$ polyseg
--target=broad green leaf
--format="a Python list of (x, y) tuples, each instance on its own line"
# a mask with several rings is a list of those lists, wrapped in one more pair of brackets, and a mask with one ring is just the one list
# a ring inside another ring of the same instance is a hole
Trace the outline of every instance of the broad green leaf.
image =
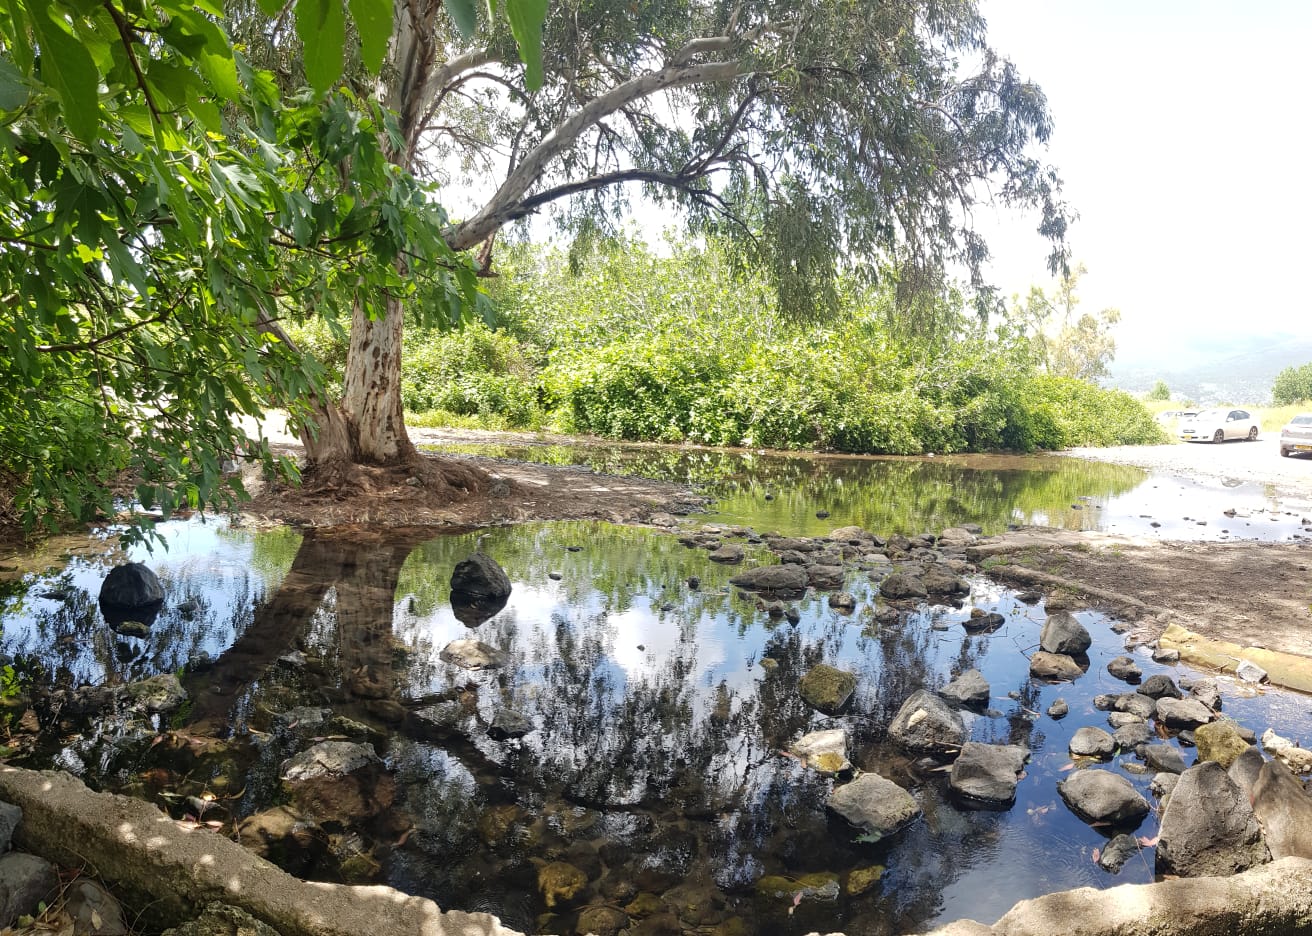
[(33, 64), (33, 52), (27, 35), (26, 18), (17, 0), (4, 0), (10, 23), (10, 30), (5, 39), (13, 41), (13, 46), (9, 51), (19, 69), (24, 73), (30, 72)]
[(361, 54), (365, 65), (371, 72), (376, 73), (380, 70), (387, 50), (393, 27), (393, 0), (349, 0), (351, 13), (361, 38)]
[(304, 67), (312, 88), (319, 94), (326, 92), (342, 76), (345, 35), (345, 19), (341, 0), (296, 0), (296, 29), (304, 48)]
[(525, 85), (529, 92), (538, 90), (543, 84), (542, 51), (542, 30), (547, 10), (547, 0), (506, 0), (506, 15), (511, 27), (512, 34), (518, 46), (521, 59), (526, 67)]
[(475, 0), (444, 0), (445, 7), (464, 39), (472, 37), (477, 27), (477, 5)]
[(43, 15), (39, 5), (31, 20), (42, 52), (41, 77), (58, 95), (65, 121), (75, 137), (88, 144), (94, 142), (99, 132), (99, 106), (97, 90), (99, 74), (86, 48), (51, 18), (52, 9), (46, 8)]
[(203, 38), (204, 45), (196, 54), (196, 63), (217, 94), (224, 100), (235, 101), (241, 97), (241, 89), (231, 46), (226, 36), (215, 24), (202, 14), (188, 11), (177, 15), (185, 24), (188, 32)]
[(26, 102), (29, 96), (29, 90), (24, 81), (23, 76), (5, 57), (0, 57), (0, 111), (10, 111), (18, 109)]

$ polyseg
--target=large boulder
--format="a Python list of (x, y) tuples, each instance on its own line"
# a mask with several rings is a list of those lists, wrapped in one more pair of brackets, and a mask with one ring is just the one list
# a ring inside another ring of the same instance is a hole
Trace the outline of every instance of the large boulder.
[(1271, 761), (1263, 764), (1251, 792), (1253, 810), (1260, 824), (1267, 847), (1273, 860), (1291, 856), (1312, 859), (1312, 798), (1295, 775), (1280, 761)]
[(966, 742), (952, 767), (949, 783), (952, 790), (966, 799), (990, 806), (1008, 806), (1014, 799), (1018, 778), (1030, 754), (1024, 747)]
[(1147, 767), (1156, 773), (1162, 772), (1180, 774), (1184, 773), (1185, 767), (1182, 753), (1175, 746), (1168, 744), (1150, 744), (1143, 747), (1141, 754)]
[(903, 600), (927, 597), (928, 593), (925, 584), (920, 577), (908, 573), (896, 572), (885, 577), (880, 584), (879, 591), (882, 596), (891, 600)]
[(1115, 827), (1136, 827), (1151, 810), (1149, 803), (1124, 776), (1101, 769), (1075, 770), (1065, 781), (1058, 783), (1058, 791), (1066, 805), (1081, 819), (1090, 823), (1099, 823)]
[(804, 569), (796, 565), (768, 565), (745, 570), (730, 579), (730, 583), (746, 590), (777, 594), (783, 597), (799, 596), (805, 592), (808, 584), (807, 574)]
[(1047, 616), (1041, 632), (1039, 642), (1042, 650), (1054, 654), (1062, 654), (1073, 656), (1085, 653), (1093, 642), (1088, 630), (1068, 611), (1057, 611)]
[(937, 695), (922, 689), (915, 692), (904, 702), (888, 729), (889, 737), (903, 747), (918, 753), (941, 754), (956, 754), (966, 739), (964, 723), (959, 711)]
[(965, 707), (982, 708), (988, 704), (991, 692), (988, 682), (978, 670), (972, 668), (962, 673), (941, 690), (939, 694), (950, 701)]
[(1253, 789), (1260, 775), (1261, 770), (1266, 762), (1260, 751), (1256, 747), (1250, 746), (1227, 768), (1227, 774), (1236, 785), (1251, 802)]
[(893, 782), (873, 773), (866, 773), (850, 783), (835, 788), (828, 799), (828, 808), (875, 839), (879, 839), (894, 833), (920, 814), (920, 809), (909, 793)]
[(1157, 873), (1189, 877), (1230, 875), (1265, 862), (1268, 856), (1259, 825), (1248, 799), (1217, 762), (1207, 761), (1186, 770), (1173, 790), (1162, 817), (1156, 859)]
[(818, 589), (833, 589), (842, 587), (845, 576), (845, 568), (840, 565), (823, 565), (817, 564), (805, 566), (808, 583)]
[(40, 911), (37, 907), (43, 902), (52, 900), (59, 890), (59, 881), (55, 867), (45, 859), (34, 855), (18, 852), (11, 852), (0, 857), (0, 927), (10, 927), (19, 917), (37, 915)]
[(103, 582), (99, 595), (100, 605), (104, 608), (123, 611), (157, 607), (164, 601), (164, 592), (160, 581), (154, 572), (143, 563), (129, 563), (113, 568)]
[(1049, 680), (1073, 680), (1084, 674), (1087, 668), (1074, 658), (1068, 655), (1039, 650), (1034, 652), (1030, 659), (1030, 673), (1032, 677)]
[(824, 714), (835, 715), (844, 710), (853, 696), (858, 681), (855, 675), (824, 664), (818, 664), (806, 673), (799, 682), (799, 695), (811, 706)]

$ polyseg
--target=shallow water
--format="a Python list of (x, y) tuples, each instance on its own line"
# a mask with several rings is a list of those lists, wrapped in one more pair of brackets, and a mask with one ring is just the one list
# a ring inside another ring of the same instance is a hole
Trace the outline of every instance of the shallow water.
[[(851, 934), (908, 932), (962, 917), (992, 922), (1018, 899), (1069, 887), (1151, 880), (1152, 848), (1111, 876), (1091, 859), (1113, 830), (1092, 829), (1065, 809), (1054, 784), (1067, 774), (1069, 737), (1083, 724), (1107, 725), (1092, 696), (1127, 689), (1104, 670), (1122, 644), (1100, 613), (1078, 614), (1094, 636), (1089, 673), (1074, 684), (1051, 686), (1030, 681), (1024, 653), (1036, 644), (1045, 609), (980, 578), (965, 607), (923, 606), (889, 627), (873, 623), (874, 587), (860, 571), (847, 576), (859, 610), (844, 617), (817, 594), (798, 602), (799, 624), (773, 621), (726, 585), (735, 569), (715, 565), (668, 534), (598, 523), (535, 524), (493, 530), (485, 547), (515, 582), (508, 606), (474, 630), (454, 618), (447, 583), (454, 564), (474, 550), (474, 535), (444, 536), (426, 542), (350, 541), (180, 521), (160, 526), (169, 549), (147, 558), (166, 584), (166, 605), (147, 640), (117, 638), (106, 629), (93, 597), (116, 552), (79, 557), (45, 575), (29, 577), (0, 606), (4, 648), (57, 684), (118, 681), (182, 669), (195, 698), (173, 721), (183, 737), (230, 736), (218, 757), (155, 741), (156, 727), (124, 725), (54, 742), (37, 761), (74, 769), (94, 785), (150, 796), (181, 818), (186, 796), (209, 790), (223, 794), (211, 817), (239, 818), (286, 800), (277, 780), (281, 759), (312, 743), (308, 731), (272, 718), (296, 705), (326, 706), (368, 727), (395, 783), (395, 802), (379, 816), (340, 816), (327, 823), (328, 854), (302, 873), (332, 880), (382, 880), (454, 908), (489, 910), (523, 931), (572, 932), (580, 905), (630, 906), (635, 893), (653, 895), (676, 929), (793, 933), (842, 929)], [(1033, 754), (1012, 809), (995, 812), (963, 808), (948, 795), (945, 773), (922, 771), (884, 741), (884, 727), (914, 688), (937, 687), (970, 665), (980, 668), (993, 688), (992, 712), (970, 722), (972, 739), (1026, 744)], [(777, 752), (807, 731), (842, 725), (849, 731), (851, 760), (910, 788), (925, 816), (885, 843), (869, 844), (823, 808), (832, 783)], [(1312, 741), (1308, 698), (1274, 691), (1256, 693), (1223, 681), (1226, 712), (1260, 733), (1267, 726)], [(849, 871), (885, 867), (872, 891), (823, 899), (759, 896), (754, 884), (765, 875), (831, 874), (845, 885)], [(833, 719), (810, 710), (796, 694), (797, 679), (819, 661), (857, 673), (858, 693), (849, 714)], [(537, 891), (538, 868), (561, 860), (582, 869), (589, 883), (573, 904), (549, 909)], [(509, 655), (504, 669), (471, 673), (439, 658), (448, 641), (473, 635)], [(507, 708), (530, 718), (534, 730), (519, 740), (493, 740), (485, 727)], [(425, 704), (437, 698), (458, 698), (467, 716), (454, 732), (424, 720)], [(1008, 623), (991, 636), (967, 636), (959, 625), (973, 607), (1002, 612)], [(1151, 775), (1128, 773), (1136, 761), (1124, 754), (1112, 764), (1145, 793)], [(1060, 695), (1072, 712), (1059, 722), (1041, 713)], [(1140, 658), (1144, 672), (1188, 673)], [(1155, 837), (1157, 817), (1150, 814), (1136, 834)]]
[(910, 535), (966, 523), (979, 524), (989, 535), (1018, 524), (1205, 541), (1244, 539), (1275, 541), (1312, 537), (1312, 521), (1304, 504), (1293, 510), (1263, 484), (1177, 478), (1137, 468), (1058, 455), (965, 455), (934, 457), (842, 456), (624, 445), (460, 444), (434, 450), (549, 464), (585, 466), (603, 473), (641, 476), (698, 486), (715, 499), (715, 520), (796, 535), (823, 535), (837, 526), (853, 524), (887, 535), (898, 532)]

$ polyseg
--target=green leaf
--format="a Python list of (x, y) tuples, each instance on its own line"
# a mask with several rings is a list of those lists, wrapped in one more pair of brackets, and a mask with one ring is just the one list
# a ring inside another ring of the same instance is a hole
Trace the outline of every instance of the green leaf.
[(54, 11), (47, 6), (42, 16), (39, 4), (31, 20), (42, 52), (41, 78), (53, 88), (60, 100), (61, 110), (69, 129), (77, 139), (89, 144), (95, 141), (99, 130), (99, 108), (97, 91), (99, 80), (99, 74), (87, 49), (54, 21), (51, 15)]
[(296, 0), (296, 23), (297, 33), (304, 47), (304, 67), (312, 88), (319, 94), (326, 92), (342, 76), (345, 33), (343, 5), (340, 0)]
[(542, 31), (547, 9), (547, 0), (506, 0), (506, 15), (519, 50), (521, 59), (526, 67), (525, 88), (531, 92), (539, 89), (543, 82), (542, 51)]
[(241, 89), (231, 46), (223, 32), (204, 15), (190, 11), (176, 13), (175, 19), (181, 19), (190, 33), (203, 39), (203, 46), (196, 52), (196, 63), (217, 94), (224, 100), (235, 101), (241, 97)]
[(275, 17), (281, 10), (283, 6), (282, 0), (259, 0), (259, 5), (262, 12), (269, 17)]
[(366, 68), (375, 73), (379, 71), (386, 54), (393, 27), (393, 0), (349, 0), (351, 13), (361, 38), (361, 54)]
[(461, 35), (467, 39), (473, 36), (477, 26), (477, 5), (475, 0), (444, 0), (444, 4), (448, 13), (451, 17)]
[(29, 96), (29, 90), (26, 85), (22, 74), (4, 57), (0, 57), (0, 110), (5, 111), (15, 110), (25, 104)]

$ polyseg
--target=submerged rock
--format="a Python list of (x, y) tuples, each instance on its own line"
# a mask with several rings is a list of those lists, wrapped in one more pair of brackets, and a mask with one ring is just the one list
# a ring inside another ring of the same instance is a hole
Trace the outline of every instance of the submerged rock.
[(986, 612), (974, 607), (966, 620), (962, 622), (963, 629), (968, 633), (975, 634), (991, 633), (1002, 627), (1006, 622), (1005, 616), (996, 612)]
[(756, 881), (755, 888), (758, 895), (767, 899), (799, 902), (803, 900), (822, 901), (836, 900), (840, 894), (839, 878), (835, 875), (824, 871), (792, 877), (781, 875), (767, 875)]
[(920, 808), (906, 790), (877, 774), (866, 773), (850, 783), (835, 788), (828, 800), (827, 807), (877, 840), (893, 834), (920, 814)]
[(372, 744), (340, 741), (323, 741), (285, 761), (282, 766), (282, 778), (294, 782), (329, 777), (343, 777), (372, 764), (381, 764)]
[(730, 579), (730, 583), (744, 589), (791, 596), (804, 594), (808, 584), (805, 570), (795, 565), (769, 565), (745, 570)]
[(805, 674), (799, 683), (799, 695), (812, 707), (825, 714), (835, 715), (841, 712), (851, 700), (857, 684), (857, 678), (852, 674), (824, 664), (818, 664)]
[(1030, 673), (1032, 677), (1051, 680), (1073, 680), (1084, 674), (1086, 667), (1069, 655), (1052, 653), (1044, 650), (1034, 651), (1030, 659)]
[(175, 674), (167, 673), (129, 684), (121, 689), (122, 697), (132, 706), (151, 713), (170, 713), (181, 707), (188, 697)]
[(1012, 745), (1000, 745), (966, 742), (953, 765), (949, 781), (952, 790), (967, 799), (991, 806), (1008, 806), (1014, 799), (1019, 776), (1030, 753), (1025, 748)]
[(1217, 762), (1207, 761), (1184, 772), (1172, 793), (1162, 817), (1156, 859), (1157, 873), (1180, 875), (1184, 877), (1230, 875), (1265, 862), (1269, 858), (1258, 823), (1248, 799)]
[(1118, 873), (1126, 862), (1138, 853), (1139, 846), (1135, 837), (1126, 833), (1121, 833), (1109, 841), (1102, 849), (1097, 861), (1100, 867), (1112, 873)]
[(904, 702), (887, 730), (890, 739), (912, 752), (938, 754), (956, 754), (966, 739), (964, 723), (960, 713), (939, 696), (922, 689), (915, 692)]
[(468, 669), (485, 669), (502, 667), (506, 662), (505, 654), (485, 643), (471, 639), (458, 639), (448, 644), (440, 653), (440, 658), (444, 661)]
[(906, 573), (896, 572), (885, 577), (879, 585), (879, 591), (881, 595), (890, 600), (903, 600), (927, 597), (928, 593), (924, 583), (919, 577)]
[(548, 908), (553, 908), (560, 904), (567, 904), (573, 901), (587, 885), (587, 875), (573, 864), (557, 861), (545, 865), (538, 870), (537, 881), (538, 890)]
[(1058, 783), (1058, 791), (1066, 805), (1082, 820), (1092, 823), (1105, 823), (1112, 826), (1136, 827), (1151, 810), (1150, 805), (1126, 778), (1104, 769), (1088, 769), (1076, 771), (1064, 781)]
[(288, 806), (280, 805), (246, 817), (237, 826), (237, 841), (257, 855), (273, 862), (293, 874), (303, 876), (313, 872), (314, 866), (328, 854), (328, 836), (317, 824), (304, 818)]

